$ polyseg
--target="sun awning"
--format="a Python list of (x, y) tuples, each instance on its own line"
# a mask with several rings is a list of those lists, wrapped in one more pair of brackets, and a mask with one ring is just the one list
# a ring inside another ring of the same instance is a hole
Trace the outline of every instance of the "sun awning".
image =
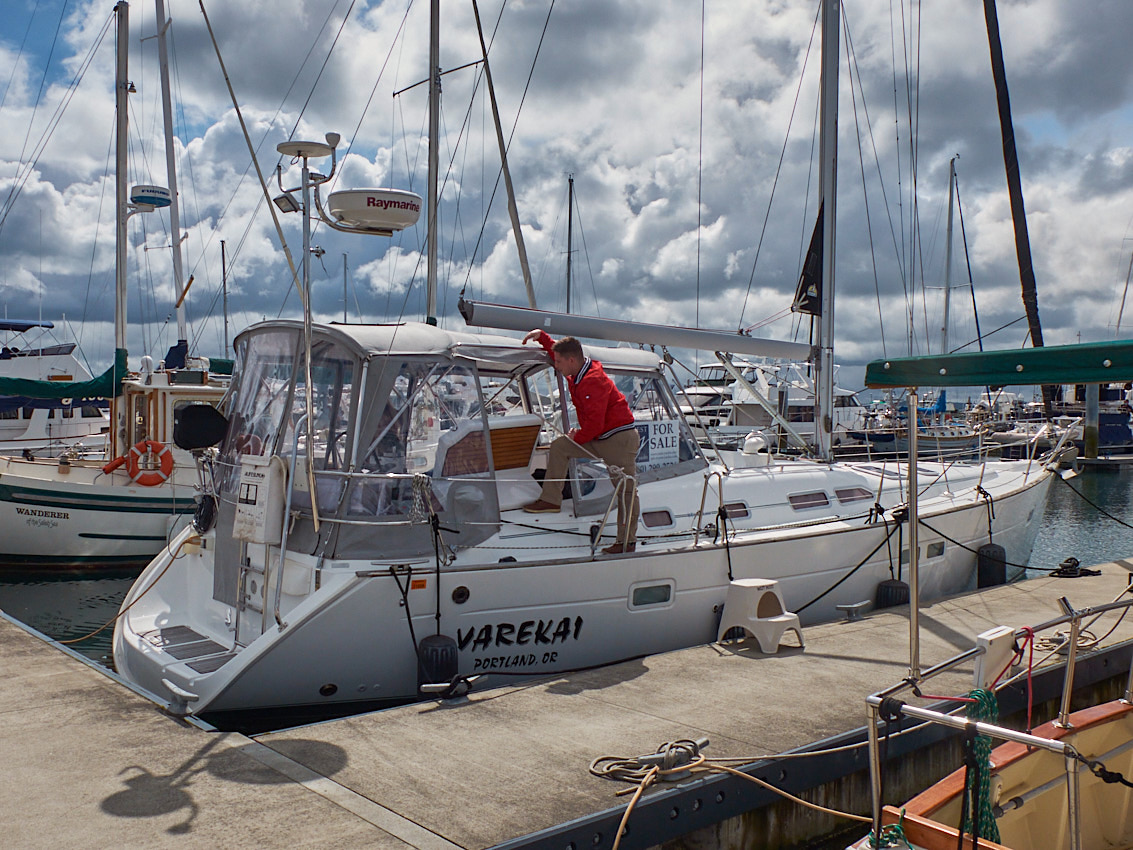
[(1133, 381), (1133, 339), (1115, 341), (959, 354), (897, 358), (873, 361), (867, 364), (865, 382), (866, 388), (1004, 386), (1011, 385), (1085, 384)]

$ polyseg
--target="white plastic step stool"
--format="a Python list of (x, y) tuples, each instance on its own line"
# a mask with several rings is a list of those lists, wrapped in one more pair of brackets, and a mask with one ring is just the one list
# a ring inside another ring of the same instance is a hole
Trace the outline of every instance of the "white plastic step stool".
[(758, 641), (761, 651), (768, 654), (776, 653), (786, 631), (793, 630), (798, 639), (801, 649), (804, 645), (798, 614), (786, 611), (777, 581), (762, 579), (739, 579), (730, 582), (716, 642), (722, 642), (725, 634), (737, 626)]

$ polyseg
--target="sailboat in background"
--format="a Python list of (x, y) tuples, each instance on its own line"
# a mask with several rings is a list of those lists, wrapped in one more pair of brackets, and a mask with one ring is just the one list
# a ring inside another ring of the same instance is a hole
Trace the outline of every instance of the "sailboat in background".
[[(8, 335), (0, 348), (0, 382), (6, 388), (0, 396), (0, 454), (32, 455), (46, 453), (53, 457), (65, 451), (76, 454), (104, 453), (110, 427), (105, 398), (86, 395), (92, 375), (74, 353), (77, 346), (75, 342), (44, 344), (41, 337), (28, 335), (37, 329), (53, 329), (53, 322), (9, 320), (0, 320), (0, 330)], [(21, 395), (21, 391), (38, 392), (43, 388), (41, 381), (59, 392), (55, 398), (43, 398)]]
[[(146, 562), (165, 545), (176, 524), (197, 510), (198, 474), (192, 455), (173, 446), (173, 430), (184, 408), (194, 405), (217, 405), (226, 390), (227, 379), (214, 376), (207, 358), (182, 358), (182, 368), (169, 368), (144, 355), (139, 373), (127, 374), (126, 303), (127, 220), (133, 214), (167, 206), (176, 209), (176, 199), (167, 188), (140, 185), (127, 195), (128, 2), (117, 2), (116, 139), (116, 236), (115, 364), (97, 380), (98, 394), (111, 400), (110, 460), (0, 458), (0, 565), (26, 567), (83, 567), (106, 566), (116, 568)], [(165, 25), (158, 25), (159, 46), (164, 44)], [(174, 257), (179, 257), (179, 238), (175, 232)], [(59, 393), (58, 387), (47, 387), (41, 391)]]

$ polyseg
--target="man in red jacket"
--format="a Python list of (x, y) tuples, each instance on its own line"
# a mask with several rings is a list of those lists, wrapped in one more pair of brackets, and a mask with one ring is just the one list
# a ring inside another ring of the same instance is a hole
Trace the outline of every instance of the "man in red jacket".
[(549, 448), (548, 463), (540, 499), (523, 507), (525, 511), (533, 513), (553, 513), (561, 510), (563, 483), (570, 458), (598, 458), (605, 462), (615, 488), (620, 485), (617, 516), (617, 538), (614, 544), (601, 550), (606, 554), (621, 554), (635, 550), (639, 508), (636, 493), (636, 458), (639, 442), (632, 412), (623, 394), (606, 374), (601, 363), (585, 356), (580, 341), (570, 336), (556, 342), (542, 330), (532, 330), (524, 339), (524, 343), (536, 339), (552, 357), (555, 369), (565, 377), (578, 419), (578, 427), (553, 441)]

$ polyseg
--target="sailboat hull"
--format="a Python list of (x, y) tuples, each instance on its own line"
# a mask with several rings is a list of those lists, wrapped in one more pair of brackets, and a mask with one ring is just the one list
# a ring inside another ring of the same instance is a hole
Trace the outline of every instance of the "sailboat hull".
[[(213, 599), (213, 539), (181, 537), (189, 553), (162, 554), (149, 566), (127, 598), (114, 638), (117, 670), (164, 701), (172, 698), (165, 681), (196, 697), (187, 709), (200, 714), (299, 707), (332, 709), (338, 702), (415, 699), (419, 689), (416, 641), (438, 632), (453, 639), (460, 673), (487, 675), (486, 685), (505, 684), (519, 677), (555, 674), (715, 641), (730, 578), (776, 579), (789, 609), (799, 611), (804, 625), (837, 617), (836, 605), (874, 600), (879, 582), (906, 575), (907, 565), (899, 566), (899, 538), (891, 521), (868, 521), (860, 514), (843, 520), (770, 527), (737, 533), (726, 546), (708, 536), (676, 546), (658, 541), (622, 558), (584, 558), (568, 550), (558, 557), (550, 540), (539, 559), (504, 563), (496, 556), (515, 551), (524, 532), (512, 531), (509, 539), (487, 541), (473, 563), (459, 559), (438, 574), (434, 563), (413, 564), (411, 575), (391, 572), (393, 564), (373, 560), (324, 563), (289, 554), (280, 594), (280, 620), (274, 619), (275, 582), (269, 577), (254, 610), (237, 611)], [(927, 600), (974, 587), (977, 548), (988, 540), (987, 503), (969, 492), (956, 496), (941, 489), (922, 506), (920, 593)], [(983, 481), (995, 494), (994, 540), (1006, 548), (1013, 563), (1029, 557), (1050, 478), (1047, 471), (1017, 463), (1011, 484), (989, 473)], [(746, 486), (769, 502), (813, 479), (817, 465), (799, 475), (751, 470), (733, 471), (732, 494)], [(643, 505), (661, 497), (655, 485), (642, 487)]]
[[(103, 474), (101, 464), (77, 462), (61, 467), (55, 463), (6, 458), (0, 461), (0, 528), (5, 529), (0, 548), (0, 565), (28, 567), (89, 566), (104, 565), (124, 566), (145, 564), (164, 546), (179, 524), (184, 526), (195, 508), (195, 487), (180, 482), (145, 488), (131, 483), (124, 473)], [(181, 469), (179, 477), (195, 481), (195, 469)]]

